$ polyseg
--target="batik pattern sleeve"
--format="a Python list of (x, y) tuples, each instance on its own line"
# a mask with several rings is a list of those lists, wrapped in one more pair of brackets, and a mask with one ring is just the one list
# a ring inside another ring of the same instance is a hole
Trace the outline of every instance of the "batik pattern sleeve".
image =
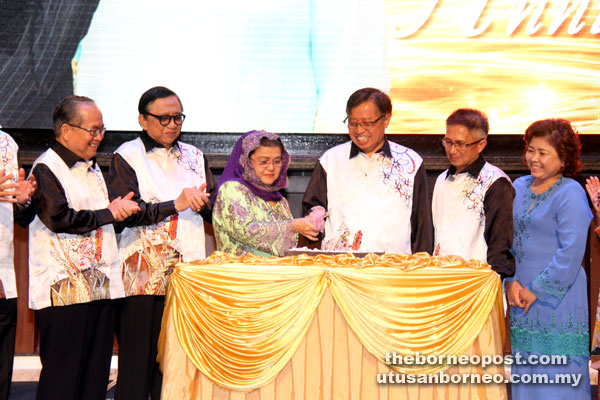
[(513, 201), (515, 196), (515, 192), (511, 183), (505, 178), (498, 178), (490, 187), (486, 192), (484, 200), (485, 224), (484, 236), (487, 246), (487, 262), (491, 265), (492, 269), (496, 272), (503, 278), (513, 276), (515, 271), (515, 260), (510, 250), (513, 238)]
[(111, 201), (120, 196), (124, 197), (130, 192), (134, 193), (132, 200), (137, 202), (140, 207), (140, 211), (132, 215), (122, 222), (118, 224), (121, 228), (125, 226), (128, 227), (153, 225), (163, 220), (169, 216), (177, 213), (173, 200), (157, 203), (149, 203), (142, 200), (141, 198), (137, 176), (134, 170), (121, 155), (115, 153), (112, 159), (107, 179), (107, 183), (109, 195)]
[(37, 215), (47, 228), (53, 232), (58, 233), (81, 234), (92, 231), (103, 225), (109, 224), (114, 222), (114, 218), (110, 210), (106, 208), (98, 210), (81, 210), (77, 211), (69, 206), (64, 190), (59, 181), (49, 167), (44, 164), (37, 164), (32, 172), (36, 179), (37, 183), (37, 189), (33, 197)]
[(414, 180), (411, 220), (411, 249), (412, 253), (425, 252), (432, 254), (434, 233), (432, 220), (431, 205), (427, 187), (427, 180), (426, 171), (423, 163), (417, 171)]
[(219, 188), (213, 214), (213, 224), (217, 241), (217, 250), (236, 255), (241, 255), (249, 252), (264, 256), (269, 255), (282, 256), (286, 250), (296, 245), (297, 237), (293, 230), (293, 219), (287, 203), (284, 199), (271, 205), (252, 193), (249, 188), (235, 181), (228, 181)]

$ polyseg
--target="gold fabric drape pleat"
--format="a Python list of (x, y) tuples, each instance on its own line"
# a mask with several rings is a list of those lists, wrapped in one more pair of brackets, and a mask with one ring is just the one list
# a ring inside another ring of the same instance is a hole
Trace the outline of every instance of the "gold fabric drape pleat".
[[(392, 351), (402, 354), (462, 355), (471, 347), (494, 307), (502, 309), (501, 284), (499, 276), (486, 264), (474, 261), (467, 262), (457, 257), (431, 257), (427, 254), (368, 256), (364, 259), (357, 259), (350, 255), (333, 256), (266, 258), (249, 255), (238, 258), (215, 252), (211, 257), (198, 262), (178, 264), (170, 276), (164, 316), (171, 316), (176, 334), (188, 358), (200, 372), (214, 383), (230, 390), (249, 391), (260, 387), (275, 379), (292, 357), (305, 336), (325, 289), (329, 287), (342, 315), (365, 349), (380, 361), (385, 362), (385, 353)], [(447, 368), (444, 364), (396, 365), (391, 368), (404, 373), (434, 373)], [(162, 331), (159, 343), (159, 362), (164, 358), (165, 337)]]

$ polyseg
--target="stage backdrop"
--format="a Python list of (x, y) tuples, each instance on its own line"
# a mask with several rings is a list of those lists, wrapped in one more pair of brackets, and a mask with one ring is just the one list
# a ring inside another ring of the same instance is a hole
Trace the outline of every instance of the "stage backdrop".
[(202, 132), (239, 132), (255, 129), (289, 132), (344, 133), (345, 99), (359, 87), (374, 86), (391, 93), (395, 113), (388, 131), (395, 133), (443, 133), (445, 117), (458, 107), (476, 107), (488, 113), (492, 133), (522, 133), (531, 122), (540, 118), (559, 117), (571, 119), (582, 133), (600, 133), (600, 109), (597, 104), (600, 93), (600, 0), (286, 0), (226, 0), (215, 2), (184, 0), (44, 0), (37, 2), (7, 0), (0, 11), (0, 25), (7, 28), (0, 36), (0, 125), (7, 127), (50, 127), (48, 107), (69, 91), (95, 98), (103, 111), (108, 130), (137, 130), (137, 102), (142, 92), (154, 85), (166, 85), (180, 94), (187, 117), (183, 130)]

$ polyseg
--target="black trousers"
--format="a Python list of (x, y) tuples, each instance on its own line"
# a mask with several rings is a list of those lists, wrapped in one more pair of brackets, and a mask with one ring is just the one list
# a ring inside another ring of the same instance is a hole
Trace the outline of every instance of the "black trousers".
[(42, 368), (38, 385), (36, 399), (41, 400), (77, 400), (82, 399), (105, 400), (109, 376), (114, 334), (115, 318), (114, 305), (111, 300), (101, 300), (88, 303), (65, 306), (50, 307), (35, 311), (36, 320), (40, 331), (40, 357)]
[(0, 299), (0, 400), (7, 400), (10, 392), (12, 377), (13, 365), (15, 346), (15, 341), (17, 318), (17, 298)]
[(165, 296), (143, 295), (138, 295), (119, 300), (117, 322), (117, 338), (119, 342), (119, 352), (118, 377), (115, 392), (115, 400), (147, 400), (149, 392), (153, 400), (159, 400), (162, 384), (162, 376), (156, 359), (158, 338), (160, 333)]

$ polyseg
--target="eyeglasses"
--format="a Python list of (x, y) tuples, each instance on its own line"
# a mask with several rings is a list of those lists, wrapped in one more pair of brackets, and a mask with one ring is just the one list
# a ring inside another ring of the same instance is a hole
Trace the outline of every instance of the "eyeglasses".
[(153, 114), (151, 113), (147, 112), (144, 114), (149, 115), (154, 117), (159, 120), (160, 125), (164, 126), (168, 126), (172, 120), (174, 121), (176, 125), (181, 126), (184, 121), (186, 116), (184, 114), (180, 114), (172, 116), (166, 115), (161, 115), (163, 116)]
[(446, 148), (451, 148), (454, 146), (459, 150), (463, 150), (480, 142), (485, 139), (483, 138), (470, 143), (456, 142), (454, 142), (444, 137), (441, 141), (442, 145)]
[(345, 124), (351, 129), (355, 129), (359, 127), (363, 129), (368, 129), (374, 127), (376, 123), (380, 121), (385, 115), (386, 114), (383, 114), (375, 120), (370, 122), (368, 121), (358, 122), (350, 120), (349, 121), (349, 117), (346, 117), (343, 122)]
[(280, 158), (272, 160), (268, 159), (261, 159), (257, 160), (257, 159), (250, 158), (251, 162), (253, 162), (256, 166), (261, 168), (265, 168), (269, 165), (271, 165), (276, 168), (281, 167), (284, 161)]
[(103, 137), (106, 131), (105, 126), (103, 126), (100, 128), (95, 128), (91, 129), (85, 128), (67, 123), (65, 123), (65, 124), (74, 128), (82, 129), (83, 130), (89, 133), (92, 138), (94, 138), (99, 135)]

